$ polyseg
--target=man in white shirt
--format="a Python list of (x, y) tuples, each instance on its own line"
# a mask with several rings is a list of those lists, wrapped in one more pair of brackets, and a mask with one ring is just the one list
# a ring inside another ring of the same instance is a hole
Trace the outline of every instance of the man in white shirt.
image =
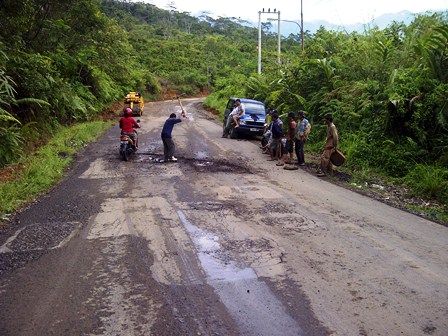
[(240, 127), (239, 126), (239, 122), (237, 121), (245, 115), (245, 111), (244, 107), (241, 103), (240, 99), (236, 99), (234, 108), (227, 118), (226, 125), (223, 135), (223, 137), (227, 137), (231, 124), (233, 120), (236, 126), (234, 127), (236, 128)]
[(229, 115), (233, 120), (236, 126), (234, 127), (237, 128), (239, 127), (239, 119), (243, 117), (245, 114), (245, 110), (242, 104), (241, 103), (240, 99), (237, 99), (235, 102), (236, 105), (232, 112)]

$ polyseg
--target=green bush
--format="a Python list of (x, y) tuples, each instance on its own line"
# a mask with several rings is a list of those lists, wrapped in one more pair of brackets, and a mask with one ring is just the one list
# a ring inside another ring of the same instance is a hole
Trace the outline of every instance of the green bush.
[(407, 184), (413, 188), (416, 192), (445, 203), (448, 203), (448, 170), (444, 167), (439, 167), (438, 164), (433, 165), (421, 164), (416, 164), (409, 172), (404, 179)]
[(365, 138), (358, 134), (354, 133), (350, 133), (341, 137), (340, 148), (343, 152), (346, 158), (346, 166), (353, 168), (357, 170), (368, 166), (369, 159), (367, 154), (370, 149), (367, 142)]
[(9, 163), (15, 161), (20, 158), (22, 154), (22, 150), (23, 138), (21, 134), (20, 129), (17, 125), (13, 125), (8, 127), (0, 127), (0, 138), (6, 140), (0, 142), (0, 168)]
[(110, 122), (95, 121), (93, 122), (79, 124), (69, 127), (59, 127), (54, 137), (49, 140), (47, 144), (41, 147), (32, 155), (23, 158), (18, 162), (24, 168), (19, 177), (15, 176), (12, 180), (4, 181), (0, 181), (0, 214), (11, 212), (40, 194), (60, 180), (67, 166), (72, 162), (74, 153), (83, 149), (89, 142), (93, 141), (112, 125)]

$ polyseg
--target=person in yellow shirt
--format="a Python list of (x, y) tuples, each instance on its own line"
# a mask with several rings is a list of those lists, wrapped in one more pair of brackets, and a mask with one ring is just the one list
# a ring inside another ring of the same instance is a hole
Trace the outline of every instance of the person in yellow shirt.
[(337, 148), (339, 140), (338, 137), (338, 132), (336, 127), (333, 123), (333, 117), (331, 114), (327, 114), (324, 118), (325, 118), (327, 125), (327, 133), (325, 146), (321, 158), (320, 167), (320, 171), (318, 171), (317, 176), (322, 177), (326, 176), (328, 174), (333, 175), (333, 165), (330, 160), (330, 157), (334, 150)]

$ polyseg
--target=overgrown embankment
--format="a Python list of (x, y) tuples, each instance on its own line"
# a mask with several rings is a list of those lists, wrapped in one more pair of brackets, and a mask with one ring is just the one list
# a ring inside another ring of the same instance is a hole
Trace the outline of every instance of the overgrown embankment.
[(25, 157), (15, 164), (7, 166), (0, 171), (0, 222), (8, 219), (8, 215), (46, 191), (50, 188), (62, 178), (67, 167), (71, 164), (76, 153), (80, 151), (88, 144), (96, 139), (102, 134), (111, 126), (111, 122), (97, 121), (80, 124), (68, 127), (60, 127), (49, 141), (35, 152)]

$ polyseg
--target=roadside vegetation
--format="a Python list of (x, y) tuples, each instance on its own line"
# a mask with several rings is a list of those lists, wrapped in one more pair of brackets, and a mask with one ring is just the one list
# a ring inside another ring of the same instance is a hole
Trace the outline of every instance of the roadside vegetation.
[(313, 154), (321, 153), (326, 127), (322, 120), (325, 114), (332, 113), (340, 134), (340, 149), (345, 153), (347, 160), (343, 169), (353, 176), (353, 183), (363, 188), (370, 185), (378, 185), (379, 181), (386, 184), (392, 183), (405, 190), (409, 198), (416, 197), (426, 199), (433, 207), (418, 207), (418, 211), (429, 214), (431, 218), (447, 222), (448, 214), (448, 27), (447, 14), (418, 15), (409, 26), (395, 22), (384, 30), (368, 26), (363, 34), (328, 31), (323, 28), (305, 39), (305, 52), (283, 49), (283, 63), (279, 71), (265, 71), (262, 75), (254, 74), (247, 78), (231, 77), (217, 85), (213, 93), (204, 103), (223, 112), (226, 99), (230, 93), (235, 96), (243, 96), (263, 101), (277, 109), (281, 115), (291, 111), (304, 110), (314, 126), (306, 149)]
[[(262, 75), (257, 75), (257, 29), (237, 18), (212, 18), (206, 12), (198, 18), (177, 10), (173, 2), (164, 10), (147, 3), (112, 0), (49, 1), (33, 0), (4, 0), (0, 9), (0, 133), (3, 140), (0, 146), (0, 168), (4, 173), (20, 167), (20, 176), (27, 177), (26, 188), (35, 183), (41, 191), (52, 184), (39, 178), (42, 174), (28, 172), (29, 159), (35, 157), (40, 168), (45, 169), (47, 160), (62, 163), (55, 171), (61, 171), (71, 156), (48, 158), (41, 153), (64, 128), (87, 126), (114, 102), (120, 101), (128, 91), (142, 91), (146, 99), (160, 99), (180, 94), (187, 96), (208, 95), (205, 104), (222, 112), (229, 96), (243, 96), (263, 101), (283, 114), (304, 109), (313, 126), (306, 149), (313, 155), (320, 153), (326, 127), (321, 121), (323, 115), (332, 112), (341, 137), (341, 149), (347, 157), (347, 163), (343, 169), (349, 171), (357, 185), (375, 184), (379, 179), (402, 186), (409, 193), (438, 203), (436, 219), (448, 216), (448, 13), (430, 13), (418, 15), (409, 26), (396, 21), (382, 31), (374, 26), (366, 26), (364, 32), (328, 31), (322, 27), (315, 33), (305, 32), (305, 51), (301, 50), (300, 36), (291, 35), (282, 39), (282, 65), (277, 64), (277, 36), (269, 30), (271, 23), (263, 24)], [(9, 212), (22, 203), (19, 196), (2, 189), (2, 213)], [(11, 182), (3, 179), (0, 183), (2, 188)], [(421, 210), (433, 214), (432, 206)], [(60, 148), (57, 153), (69, 153), (68, 149)], [(11, 200), (10, 205), (4, 206), (3, 198)], [(47, 179), (55, 181), (59, 175)]]
[(30, 155), (22, 158), (17, 162), (8, 166), (7, 169), (3, 169), (0, 178), (0, 214), (2, 214), (0, 221), (8, 219), (9, 214), (36, 197), (40, 195), (49, 189), (63, 177), (66, 169), (72, 163), (75, 154), (81, 150), (89, 143), (95, 140), (111, 126), (111, 122), (99, 121), (93, 121), (74, 125), (69, 127), (60, 127), (54, 134), (50, 141), (40, 147)]

